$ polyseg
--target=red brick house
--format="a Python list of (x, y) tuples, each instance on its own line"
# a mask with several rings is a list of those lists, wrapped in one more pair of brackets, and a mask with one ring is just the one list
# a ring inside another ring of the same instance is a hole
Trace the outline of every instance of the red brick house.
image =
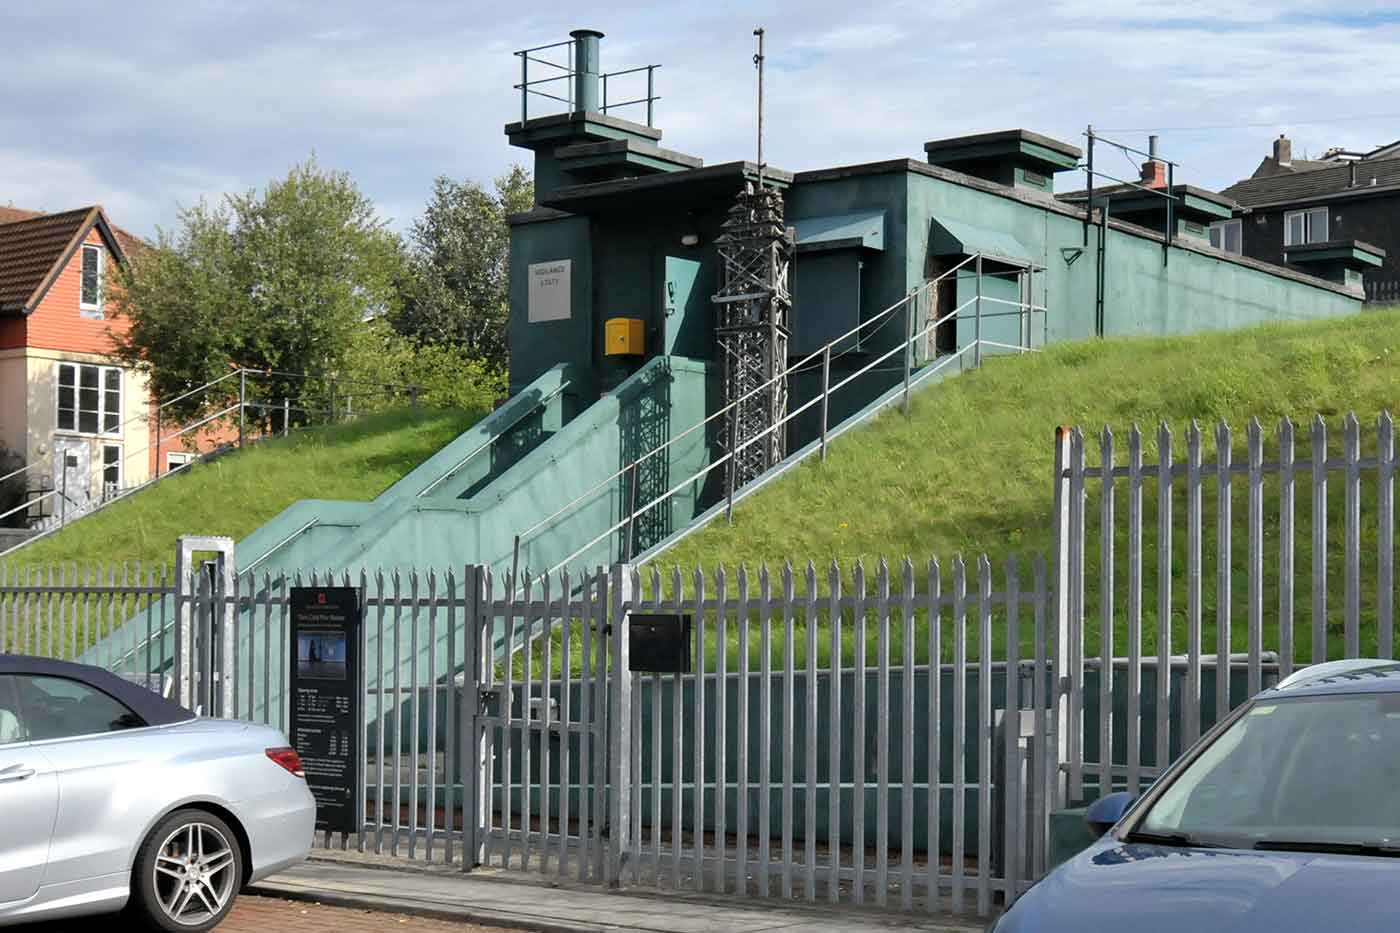
[[(189, 436), (190, 443), (156, 441), (147, 378), (115, 357), (113, 336), (123, 334), (129, 325), (119, 311), (110, 287), (112, 272), (145, 244), (110, 222), (100, 205), (55, 213), (0, 206), (0, 444), (19, 456), (27, 467), (23, 474), (33, 505), (22, 515), (28, 522), (41, 524), (57, 516), (79, 514), (116, 492), (142, 484), (157, 472), (157, 452), (161, 474), (182, 466), (194, 456), (191, 446), (203, 452), (227, 441), (229, 432), (218, 425)], [(166, 424), (161, 431), (169, 438), (176, 428)]]
[(108, 284), (112, 271), (139, 241), (114, 227), (99, 206), (49, 214), (12, 208), (0, 208), (0, 443), (21, 456), (30, 468), (26, 475), (31, 494), (39, 500), (29, 518), (82, 510), (109, 491), (144, 482), (152, 468), (147, 382), (143, 375), (122, 366), (114, 357), (111, 334), (127, 326), (110, 299)]

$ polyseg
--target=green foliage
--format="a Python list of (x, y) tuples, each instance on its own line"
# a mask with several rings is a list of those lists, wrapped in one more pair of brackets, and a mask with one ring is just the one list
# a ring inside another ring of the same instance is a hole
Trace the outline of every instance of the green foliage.
[(401, 309), (392, 318), (395, 328), (419, 344), (457, 346), (496, 370), (504, 370), (508, 363), (507, 324), (509, 309), (509, 228), (506, 222), (507, 215), (528, 210), (533, 204), (533, 183), (529, 172), (518, 164), (495, 181), (493, 193), (474, 182), (457, 182), (442, 175), (435, 180), (433, 193), (422, 217), (413, 223), (408, 236), (411, 273)]
[[(396, 331), (381, 319), (376, 319), (355, 330), (342, 369), (345, 377), (341, 382), (344, 392), (357, 392), (354, 403), (356, 410), (375, 410), (404, 403), (406, 393), (401, 389), (390, 391), (376, 389), (372, 384), (378, 382), (414, 387), (413, 397), (419, 405), (487, 411), (507, 392), (507, 378), (503, 372), (490, 369), (485, 362), (474, 357), (467, 347), (447, 344), (418, 344)], [(366, 391), (361, 393), (356, 385), (366, 385)]]
[(284, 438), (270, 438), (244, 450), (191, 466), (153, 487), (114, 504), (0, 561), (0, 568), (90, 562), (105, 568), (114, 562), (139, 561), (160, 564), (172, 561), (176, 539), (180, 534), (227, 535), (240, 540), (298, 500), (307, 498), (371, 500), (479, 419), (487, 409), (470, 410), (398, 408), (343, 423), (307, 428)]
[[(354, 332), (371, 314), (396, 312), (405, 265), (400, 243), (347, 173), (321, 168), (312, 158), (258, 191), (226, 196), (218, 206), (203, 202), (181, 212), (176, 232), (160, 231), (155, 248), (135, 254), (118, 278), (122, 309), (132, 324), (127, 335), (114, 335), (122, 359), (150, 374), (154, 396), (167, 400), (240, 367), (293, 374), (312, 373), (333, 376), (341, 365)], [(293, 405), (321, 404), (325, 386), (286, 376), (272, 375), (259, 380), (265, 397), (292, 400)], [(170, 415), (186, 419), (224, 407), (237, 395), (237, 381), (229, 380), (226, 392), (201, 394), (177, 405)]]

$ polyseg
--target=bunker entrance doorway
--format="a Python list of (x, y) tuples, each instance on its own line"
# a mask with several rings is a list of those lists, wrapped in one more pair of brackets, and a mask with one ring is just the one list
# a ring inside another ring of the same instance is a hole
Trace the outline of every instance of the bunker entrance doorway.
[(1030, 263), (982, 254), (933, 256), (928, 263), (928, 305), (921, 327), (939, 321), (928, 333), (921, 349), (928, 359), (955, 353), (978, 341), (1005, 349), (1030, 348), (1045, 340), (1045, 308), (1035, 300), (1036, 291), (1035, 276), (1045, 268)]
[(951, 317), (958, 304), (958, 283), (957, 276), (941, 277), (959, 263), (964, 257), (952, 256), (934, 257), (930, 265), (929, 278), (934, 280), (930, 297), (930, 321), (942, 321), (928, 336), (927, 354), (930, 358), (955, 353), (958, 348), (957, 317)]

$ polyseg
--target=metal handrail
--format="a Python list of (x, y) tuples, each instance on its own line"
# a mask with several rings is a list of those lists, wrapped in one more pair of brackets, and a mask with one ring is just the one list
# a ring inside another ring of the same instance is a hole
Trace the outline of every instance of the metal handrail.
[(3, 482), (11, 478), (19, 475), (39, 465), (42, 461), (37, 461), (27, 464), (0, 477), (0, 482)]
[(514, 54), (518, 56), (525, 56), (532, 52), (541, 51), (553, 48), (568, 46), (573, 47), (573, 40), (563, 40), (558, 42), (543, 45), (516, 51)]
[(27, 500), (18, 506), (0, 514), (0, 519), (3, 519), (22, 511), (26, 511), (35, 505), (42, 502), (58, 493), (58, 490), (49, 490), (49, 491), (31, 500)]
[[(437, 487), (456, 474), (468, 463), (485, 450), (489, 450), (504, 434), (504, 429), (501, 433), (483, 442), (427, 486), (415, 495), (420, 498), (430, 495)], [(561, 384), (542, 397), (513, 420), (510, 427), (519, 423), (521, 419), (546, 405), (570, 386), (569, 380), (562, 380)]]
[[(538, 521), (518, 535), (522, 540), (582, 502), (641, 464), (778, 382), (788, 377), (869, 326), (886, 318), (905, 305), (922, 291), (928, 290), (976, 260), (981, 254), (972, 254), (933, 279), (921, 284), (904, 297), (861, 322), (743, 395), (707, 416), (700, 421), (635, 459), (548, 516)], [(984, 296), (983, 301), (997, 300)]]
[[(511, 87), (521, 92), (521, 123), (529, 121), (529, 100), (531, 95), (563, 103), (568, 107), (568, 112), (574, 112), (576, 103), (573, 94), (573, 79), (580, 73), (574, 64), (574, 42), (568, 40), (516, 51), (512, 53), (521, 61), (520, 81)], [(647, 127), (654, 126), (654, 104), (662, 98), (654, 92), (654, 75), (660, 64), (652, 64), (600, 73), (596, 76), (601, 84), (601, 98), (599, 109), (603, 114), (619, 108), (645, 104), (647, 108), (646, 123)], [(648, 76), (645, 96), (615, 102), (608, 99), (608, 80), (644, 73)], [(531, 53), (567, 47), (567, 63), (563, 64)], [(537, 89), (537, 86), (558, 81), (567, 81), (568, 97)], [(564, 73), (531, 79), (529, 69), (531, 63), (548, 67)]]
[[(241, 393), (238, 401), (169, 435), (159, 434), (159, 413), (169, 407), (236, 377), (243, 379), (247, 376), (329, 380), (341, 385), (370, 386), (391, 391), (406, 389), (415, 395), (421, 387), (415, 385), (358, 380), (340, 380), (330, 376), (274, 370), (239, 367), (221, 376), (155, 405), (153, 414), (147, 413), (135, 414), (121, 422), (114, 431), (99, 432), (98, 437), (112, 439), (124, 438), (126, 429), (134, 425), (156, 425), (156, 437), (146, 449), (147, 456), (153, 448), (158, 454), (168, 443), (220, 419), (248, 409), (294, 411), (305, 413), (318, 413), (319, 409), (292, 408), (286, 404), (276, 405), (249, 400)], [(156, 473), (145, 481), (121, 490), (114, 496), (104, 498), (72, 519), (85, 517), (126, 496), (143, 489), (171, 475), (172, 471), (161, 472), (158, 463)], [(0, 476), (0, 482), (51, 465), (51, 458), (47, 455)], [(29, 510), (51, 498), (55, 491), (50, 491), (0, 514), (1, 519)], [(3, 552), (7, 554), (28, 544), (56, 529), (50, 529)], [(137, 452), (127, 452), (122, 459), (124, 463)]]
[[(955, 318), (966, 308), (984, 301), (995, 301), (1032, 308), (1032, 305), (978, 295), (971, 298), (910, 336), (904, 341), (807, 401), (764, 430), (746, 440), (646, 504), (634, 510), (548, 570), (545, 575), (556, 573), (585, 552), (614, 533), (621, 530), (652, 509), (730, 460), (747, 447), (764, 439), (810, 408), (828, 399), (838, 390), (897, 353), (906, 353), (922, 339), (948, 321)], [(944, 357), (920, 374), (922, 380), (972, 349), (984, 346), (1006, 347), (1024, 352), (1034, 348), (992, 343), (978, 338), (952, 355)], [(919, 288), (905, 298), (902, 302), (914, 301), (923, 289)], [(924, 286), (935, 284), (937, 278)], [(821, 353), (830, 348), (828, 343)]]

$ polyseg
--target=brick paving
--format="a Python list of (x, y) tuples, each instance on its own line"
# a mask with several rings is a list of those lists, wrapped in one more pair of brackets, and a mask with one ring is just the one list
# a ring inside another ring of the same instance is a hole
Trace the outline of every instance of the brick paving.
[[(437, 920), (384, 912), (336, 907), (269, 897), (243, 895), (238, 898), (228, 918), (215, 930), (219, 933), (378, 933), (385, 931), (403, 931), (407, 933), (521, 933), (500, 927), (486, 927), (468, 923)], [(117, 929), (107, 924), (117, 922), (119, 918), (99, 918), (95, 917), (13, 927), (14, 933), (70, 933), (77, 929)]]
[(420, 933), (508, 933), (500, 927), (485, 927), (467, 923), (436, 920), (403, 915), (337, 907), (275, 898), (244, 895), (238, 899), (229, 917), (217, 929), (217, 933), (266, 933), (283, 930), (293, 933), (367, 933), (390, 930)]

